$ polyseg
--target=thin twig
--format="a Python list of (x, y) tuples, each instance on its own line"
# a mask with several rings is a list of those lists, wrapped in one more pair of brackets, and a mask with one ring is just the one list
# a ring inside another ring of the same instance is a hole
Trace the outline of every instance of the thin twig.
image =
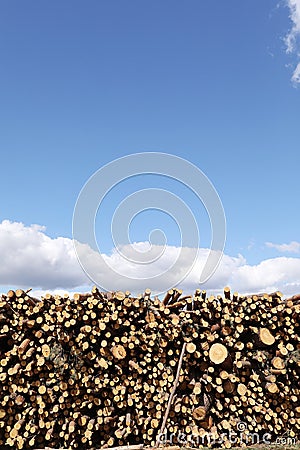
[(159, 435), (157, 436), (161, 436), (161, 435), (164, 431), (169, 414), (172, 403), (173, 398), (176, 391), (179, 379), (180, 373), (181, 368), (186, 347), (186, 341), (183, 345), (178, 363), (177, 371), (175, 380), (173, 386), (172, 390), (169, 397), (167, 406), (163, 420)]

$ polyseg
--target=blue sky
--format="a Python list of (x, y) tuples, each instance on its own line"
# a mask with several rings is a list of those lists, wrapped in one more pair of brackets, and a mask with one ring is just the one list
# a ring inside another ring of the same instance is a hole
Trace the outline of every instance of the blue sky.
[[(54, 241), (58, 237), (72, 239), (72, 217), (75, 201), (83, 185), (96, 170), (115, 159), (136, 152), (166, 152), (189, 160), (206, 174), (217, 189), (225, 209), (227, 224), (226, 254), (233, 258), (243, 256), (245, 264), (254, 267), (266, 260), (288, 258), (293, 267), (299, 267), (299, 162), (299, 119), (300, 93), (297, 71), (299, 60), (300, 1), (296, 0), (282, 1), (277, 4), (271, 0), (223, 1), (156, 1), (64, 1), (40, 2), (33, 0), (26, 2), (2, 2), (0, 8), (0, 138), (1, 160), (0, 221), (10, 221), (0, 237), (0, 249), (3, 256), (0, 283), (3, 287), (20, 284), (46, 289), (60, 288), (71, 289), (84, 284), (82, 278), (78, 281), (60, 278), (57, 286), (41, 274), (28, 274), (17, 257), (23, 241), (13, 251), (8, 245), (7, 232), (14, 238), (16, 232), (15, 223), (24, 224), (18, 233), (26, 240), (26, 232), (33, 223), (47, 228), (39, 231)], [(156, 186), (171, 190), (182, 198), (195, 213), (201, 233), (201, 245), (206, 248), (210, 243), (209, 222), (204, 209), (187, 190), (173, 182), (152, 177), (133, 180), (111, 193), (97, 219), (97, 227), (106, 254), (112, 249), (109, 234), (110, 218), (116, 204), (135, 189)], [(159, 226), (168, 230), (168, 243), (174, 246), (179, 245), (176, 228), (167, 215), (147, 212), (136, 219), (131, 229), (132, 241), (146, 241), (150, 230)], [(67, 262), (55, 255), (56, 272), (64, 272)], [(300, 292), (300, 276), (288, 290)], [(239, 281), (229, 276), (211, 286), (218, 289), (221, 281)], [(264, 287), (278, 287), (273, 280)], [(40, 258), (46, 272), (47, 259)], [(34, 258), (34, 239), (30, 255)], [(24, 256), (29, 244), (24, 242)], [(278, 267), (286, 260), (275, 261)], [(6, 264), (8, 254), (12, 265)], [(16, 276), (18, 270), (24, 275)]]

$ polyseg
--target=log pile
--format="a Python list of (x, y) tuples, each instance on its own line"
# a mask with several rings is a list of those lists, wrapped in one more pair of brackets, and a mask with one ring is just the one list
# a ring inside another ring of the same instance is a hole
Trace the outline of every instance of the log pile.
[[(94, 449), (104, 447), (139, 444), (154, 446), (161, 443), (182, 444), (185, 438), (195, 446), (218, 444), (228, 448), (250, 441), (253, 434), (261, 437), (267, 433), (270, 441), (286, 433), (298, 440), (300, 427), (300, 295), (284, 301), (281, 293), (241, 296), (225, 287), (223, 296), (207, 296), (205, 291), (197, 290), (193, 296), (182, 296), (182, 290), (171, 289), (162, 300), (152, 296), (149, 290), (137, 297), (132, 297), (129, 292), (101, 293), (95, 286), (89, 294), (74, 294), (74, 298), (47, 295), (40, 300), (21, 290), (10, 291), (0, 299), (0, 449), (34, 449), (41, 448)], [(229, 437), (229, 432), (235, 433), (234, 445)]]

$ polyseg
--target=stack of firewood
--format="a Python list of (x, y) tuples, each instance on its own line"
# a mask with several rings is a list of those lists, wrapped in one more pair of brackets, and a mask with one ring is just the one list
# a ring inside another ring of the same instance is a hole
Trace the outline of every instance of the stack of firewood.
[[(221, 446), (228, 448), (268, 435), (269, 442), (287, 433), (290, 438), (299, 439), (300, 430), (300, 295), (284, 301), (281, 293), (241, 296), (225, 287), (223, 296), (207, 296), (204, 291), (197, 290), (194, 296), (182, 296), (182, 290), (171, 289), (162, 300), (152, 296), (149, 290), (135, 298), (128, 292), (101, 293), (95, 286), (89, 294), (75, 294), (73, 298), (47, 295), (40, 300), (21, 290), (10, 291), (0, 299), (0, 449), (52, 448), (83, 449), (139, 444), (153, 446), (161, 443)], [(235, 437), (234, 442), (229, 437), (233, 432)]]

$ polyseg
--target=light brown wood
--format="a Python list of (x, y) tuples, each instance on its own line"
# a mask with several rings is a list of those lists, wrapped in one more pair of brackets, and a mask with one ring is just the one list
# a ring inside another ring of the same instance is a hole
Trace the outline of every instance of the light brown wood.
[(126, 356), (126, 352), (125, 348), (121, 345), (117, 345), (113, 347), (112, 347), (111, 351), (113, 355), (116, 359), (124, 359)]
[(271, 362), (272, 362), (272, 364), (275, 369), (279, 369), (280, 370), (285, 368), (285, 365), (283, 359), (279, 357), (274, 357)]
[(261, 328), (260, 327), (259, 333), (259, 337), (262, 343), (269, 346), (274, 344), (275, 340), (274, 336), (272, 335), (268, 328), (263, 328), (265, 327)]
[(228, 355), (228, 353), (227, 349), (223, 344), (219, 343), (214, 343), (210, 348), (209, 353), (209, 357), (211, 361), (215, 364), (219, 364), (223, 363), (226, 359)]
[(192, 342), (188, 343), (187, 342), (186, 349), (189, 354), (190, 353), (194, 353), (196, 350), (196, 345)]
[(244, 396), (246, 394), (247, 390), (247, 386), (245, 384), (241, 383), (240, 382), (237, 386), (237, 391), (239, 395)]

